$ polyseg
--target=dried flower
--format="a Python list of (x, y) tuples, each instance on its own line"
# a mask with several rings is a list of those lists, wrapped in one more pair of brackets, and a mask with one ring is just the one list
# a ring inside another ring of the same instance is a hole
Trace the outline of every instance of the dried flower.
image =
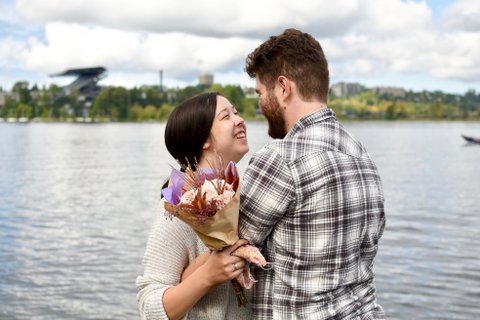
[[(166, 211), (190, 225), (206, 246), (213, 250), (219, 250), (238, 241), (239, 189), (239, 175), (235, 163), (230, 161), (224, 170), (222, 158), (218, 157), (209, 162), (210, 168), (203, 168), (188, 166), (183, 168), (183, 172), (173, 169), (170, 177), (171, 185), (163, 189), (162, 193), (166, 200), (164, 204)], [(232, 253), (263, 268), (268, 264), (257, 248), (246, 244)], [(233, 283), (239, 305), (244, 307), (247, 302), (242, 287), (250, 288), (255, 281), (248, 268)]]

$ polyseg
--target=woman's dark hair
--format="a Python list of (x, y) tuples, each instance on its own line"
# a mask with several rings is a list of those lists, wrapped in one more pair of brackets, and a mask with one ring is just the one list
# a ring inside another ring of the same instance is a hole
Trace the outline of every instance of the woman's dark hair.
[(203, 146), (210, 134), (216, 112), (217, 98), (217, 92), (199, 94), (184, 101), (173, 110), (168, 119), (165, 130), (165, 143), (169, 152), (182, 166), (195, 165), (199, 160)]

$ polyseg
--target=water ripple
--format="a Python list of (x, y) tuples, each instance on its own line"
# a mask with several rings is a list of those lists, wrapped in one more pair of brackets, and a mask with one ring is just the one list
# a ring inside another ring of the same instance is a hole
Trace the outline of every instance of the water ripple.
[[(32, 124), (21, 126), (0, 123), (0, 162), (0, 305), (0, 319), (138, 319), (135, 279), (141, 272), (141, 261), (150, 227), (158, 208), (159, 193), (163, 181), (174, 163), (163, 146), (164, 124), (114, 124), (102, 125)], [(480, 148), (465, 148), (457, 138), (469, 123), (432, 124), (428, 123), (376, 123), (348, 123), (349, 130), (363, 142), (376, 161), (384, 183), (387, 217), (387, 226), (381, 242), (375, 268), (379, 302), (385, 308), (389, 319), (476, 319), (480, 317), (480, 248), (478, 204), (480, 200), (480, 174), (478, 167)], [(251, 154), (267, 141), (265, 123), (249, 123)], [(248, 163), (244, 159), (239, 166), (242, 171)]]

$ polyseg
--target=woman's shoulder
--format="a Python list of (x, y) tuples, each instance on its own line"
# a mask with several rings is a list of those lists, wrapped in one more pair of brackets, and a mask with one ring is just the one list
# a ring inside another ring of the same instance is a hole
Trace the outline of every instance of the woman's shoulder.
[(156, 215), (153, 225), (150, 232), (149, 242), (163, 243), (161, 245), (173, 248), (185, 247), (194, 257), (197, 254), (208, 250), (207, 248), (196, 234), (192, 228), (178, 218), (175, 217), (166, 212), (162, 209)]
[(172, 215), (162, 210), (162, 211), (157, 213), (152, 227), (152, 232), (159, 235), (163, 235), (165, 237), (169, 237), (180, 238), (184, 239), (195, 240), (196, 236), (195, 232), (189, 226), (179, 219)]

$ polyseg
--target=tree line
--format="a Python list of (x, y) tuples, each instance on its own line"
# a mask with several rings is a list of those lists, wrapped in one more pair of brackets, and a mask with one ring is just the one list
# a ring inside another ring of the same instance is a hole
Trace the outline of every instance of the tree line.
[(367, 90), (348, 98), (341, 98), (331, 97), (328, 105), (344, 118), (367, 119), (394, 120), (480, 120), (480, 93), (477, 94), (473, 89), (468, 91), (463, 95), (449, 94), (438, 91), (431, 92), (427, 91), (417, 92), (407, 91), (403, 97), (396, 96), (387, 94), (379, 95), (373, 91)]
[(4, 104), (0, 111), (0, 117), (7, 118), (40, 119), (44, 121), (62, 121), (73, 120), (87, 117), (95, 121), (165, 121), (174, 107), (186, 99), (198, 93), (216, 91), (226, 96), (236, 107), (239, 112), (249, 119), (255, 117), (257, 102), (255, 97), (247, 97), (244, 89), (236, 85), (198, 85), (181, 88), (161, 90), (158, 86), (147, 87), (147, 86), (129, 89), (114, 86), (102, 87), (99, 94), (91, 101), (82, 101), (80, 93), (74, 91), (67, 95), (63, 94), (63, 89), (53, 83), (47, 88), (39, 89), (36, 85), (29, 87), (28, 82), (21, 81), (14, 84), (11, 91), (6, 97)]
[[(88, 118), (94, 121), (165, 121), (174, 107), (186, 99), (198, 93), (216, 91), (222, 93), (237, 109), (245, 119), (253, 119), (259, 117), (258, 101), (253, 88), (242, 88), (237, 85), (200, 85), (161, 90), (158, 86), (129, 88), (119, 87), (103, 87), (97, 97), (90, 102), (82, 101), (78, 92), (72, 92), (67, 95), (63, 94), (63, 89), (53, 84), (46, 88), (39, 88), (35, 85), (31, 86), (25, 80), (15, 83), (0, 109), (0, 118), (8, 118), (39, 119), (43, 121), (72, 121)], [(480, 94), (471, 89), (463, 95), (449, 94), (440, 91), (430, 92), (426, 91), (418, 92), (408, 91), (401, 97), (386, 94), (378, 95), (372, 90), (366, 90), (358, 94), (348, 97), (329, 96), (329, 105), (336, 113), (339, 118), (356, 119), (403, 120), (480, 120)]]

